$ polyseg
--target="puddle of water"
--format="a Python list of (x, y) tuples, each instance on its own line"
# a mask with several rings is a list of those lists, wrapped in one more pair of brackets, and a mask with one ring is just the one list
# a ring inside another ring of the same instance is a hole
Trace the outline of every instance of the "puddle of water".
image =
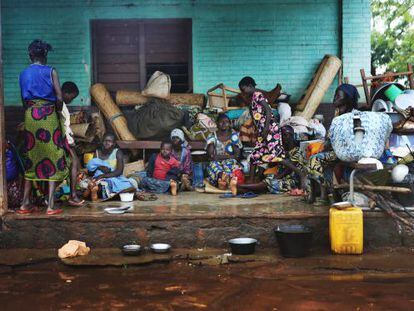
[[(48, 263), (19, 268), (1, 273), (0, 282), (0, 304), (2, 310), (24, 310), (30, 306), (30, 310), (124, 310), (128, 309), (157, 310), (315, 310), (371, 310), (409, 310), (414, 308), (414, 274), (395, 274), (391, 273), (371, 274), (336, 274), (326, 273), (322, 275), (300, 272), (300, 274), (278, 275), (276, 265), (268, 264), (260, 265), (260, 275), (254, 272), (257, 267), (244, 264), (227, 266), (189, 266), (181, 261), (172, 264), (122, 268), (71, 268), (55, 263)], [(261, 278), (267, 272), (269, 277)]]

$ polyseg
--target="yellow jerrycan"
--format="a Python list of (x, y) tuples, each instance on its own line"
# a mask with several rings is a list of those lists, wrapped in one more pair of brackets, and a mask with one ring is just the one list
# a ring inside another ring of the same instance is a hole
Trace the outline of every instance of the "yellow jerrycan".
[(332, 207), (329, 212), (329, 228), (331, 247), (332, 252), (336, 254), (362, 254), (363, 250), (363, 213), (361, 209), (357, 207), (348, 207), (341, 209), (339, 209)]

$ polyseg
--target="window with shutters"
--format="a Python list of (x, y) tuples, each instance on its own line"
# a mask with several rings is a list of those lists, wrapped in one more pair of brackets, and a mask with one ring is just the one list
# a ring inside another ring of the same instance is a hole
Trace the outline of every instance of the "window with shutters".
[(169, 74), (171, 78), (171, 92), (176, 93), (192, 92), (192, 55), (191, 50), (192, 28), (191, 19), (160, 19), (158, 20), (96, 20), (92, 22), (92, 31), (93, 75), (94, 83), (104, 83), (110, 91), (125, 90), (142, 90), (150, 76), (157, 70)]

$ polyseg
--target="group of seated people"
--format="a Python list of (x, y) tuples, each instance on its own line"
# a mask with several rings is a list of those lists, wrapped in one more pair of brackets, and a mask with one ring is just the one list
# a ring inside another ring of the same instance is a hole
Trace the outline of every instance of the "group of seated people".
[[(258, 138), (252, 152), (248, 157), (249, 169), (241, 164), (243, 145), (240, 140), (238, 132), (232, 128), (230, 118), (224, 113), (220, 113), (216, 119), (217, 129), (207, 137), (205, 149), (209, 160), (205, 167), (204, 174), (206, 182), (222, 190), (230, 191), (234, 195), (247, 192), (262, 193), (269, 192), (275, 194), (286, 192), (299, 196), (304, 195), (305, 191), (306, 176), (312, 175), (324, 185), (329, 183), (324, 170), (324, 164), (329, 161), (335, 161), (335, 156), (327, 143), (324, 150), (306, 159), (299, 149), (299, 143), (295, 138), (294, 129), (289, 125), (280, 127), (278, 121), (274, 116), (267, 101), (263, 94), (255, 89), (255, 83), (252, 78), (246, 77), (240, 81), (240, 89), (251, 98), (250, 113), (256, 128)], [(89, 190), (96, 193), (100, 181), (104, 181), (104, 187), (108, 195), (125, 191), (131, 188), (153, 193), (170, 193), (175, 196), (180, 191), (193, 191), (193, 161), (190, 147), (181, 129), (174, 129), (171, 133), (169, 140), (161, 143), (159, 152), (150, 157), (145, 172), (138, 172), (127, 178), (122, 175), (124, 164), (124, 157), (122, 151), (116, 147), (115, 135), (109, 134), (104, 136), (101, 148), (97, 151), (94, 159), (87, 164), (88, 171), (93, 175), (93, 183)], [(351, 111), (357, 104), (358, 96), (355, 87), (348, 85), (342, 85), (336, 91), (334, 100), (337, 110), (337, 115)]]

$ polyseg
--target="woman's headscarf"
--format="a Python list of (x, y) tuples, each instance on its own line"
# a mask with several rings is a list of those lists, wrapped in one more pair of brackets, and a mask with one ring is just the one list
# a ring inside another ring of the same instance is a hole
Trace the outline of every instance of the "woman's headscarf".
[(173, 130), (172, 131), (170, 135), (171, 140), (174, 137), (178, 137), (181, 141), (182, 143), (186, 142), (184, 134), (184, 132), (180, 129), (177, 128)]
[(354, 85), (348, 84), (341, 84), (336, 90), (336, 92), (340, 90), (344, 92), (347, 97), (351, 100), (353, 109), (358, 109), (358, 100), (360, 97), (359, 93), (357, 89)]

